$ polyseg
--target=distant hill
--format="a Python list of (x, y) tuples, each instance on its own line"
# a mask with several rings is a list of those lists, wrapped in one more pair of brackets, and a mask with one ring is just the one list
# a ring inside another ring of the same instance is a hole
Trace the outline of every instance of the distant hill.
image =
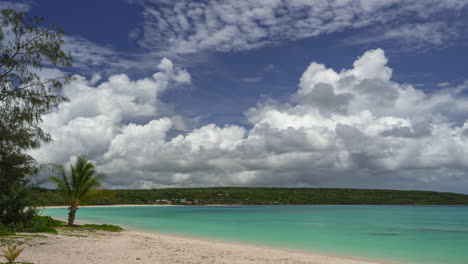
[[(412, 191), (369, 189), (325, 188), (258, 188), (236, 187), (217, 187), (213, 188), (182, 188), (135, 190), (101, 190), (97, 198), (87, 203), (97, 205), (130, 204), (152, 204), (156, 203), (187, 204), (239, 204), (250, 205), (283, 204), (308, 205), (321, 204), (325, 205), (338, 204), (350, 204), (361, 205), (365, 204), (380, 205), (468, 205), (468, 195), (453, 193), (447, 193), (427, 191)], [(33, 188), (33, 199), (36, 205), (40, 206), (53, 205), (65, 205), (64, 201), (56, 191), (42, 188)]]

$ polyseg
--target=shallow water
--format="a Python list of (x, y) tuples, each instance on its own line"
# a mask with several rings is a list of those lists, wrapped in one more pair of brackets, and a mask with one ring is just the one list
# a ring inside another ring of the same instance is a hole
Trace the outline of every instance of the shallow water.
[[(358, 257), (391, 260), (409, 263), (442, 264), (468, 264), (468, 207), (440, 206), (365, 206), (312, 205), (308, 206), (186, 206), (122, 207), (95, 207), (79, 208), (76, 220), (116, 224), (147, 231), (152, 231), (239, 242), (253, 243), (271, 246)], [(43, 214), (63, 218), (67, 216), (67, 209), (52, 208), (43, 210)]]

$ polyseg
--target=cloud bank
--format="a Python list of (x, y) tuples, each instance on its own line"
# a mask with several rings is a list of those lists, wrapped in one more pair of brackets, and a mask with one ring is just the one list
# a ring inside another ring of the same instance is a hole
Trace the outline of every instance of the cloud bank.
[(428, 0), (424, 1), (414, 0), (332, 0), (314, 1), (292, 0), (261, 0), (221, 1), (216, 0), (190, 1), (132, 0), (131, 3), (138, 3), (144, 7), (142, 30), (138, 29), (131, 32), (133, 40), (141, 36), (140, 45), (148, 49), (161, 48), (167, 53), (180, 54), (194, 53), (202, 51), (214, 51), (223, 52), (249, 50), (265, 46), (276, 45), (286, 41), (302, 39), (349, 30), (367, 28), (372, 34), (363, 35), (347, 40), (347, 44), (356, 44), (386, 40), (402, 41), (405, 46), (417, 45), (417, 48), (428, 46), (439, 46), (459, 37), (459, 33), (463, 31), (465, 22), (458, 23), (464, 14), (463, 10), (468, 4), (468, 0)]
[(445, 190), (467, 192), (462, 188), (468, 184), (468, 98), (463, 95), (464, 87), (448, 88), (429, 94), (407, 84), (392, 82), (392, 69), (387, 66), (387, 59), (382, 49), (368, 51), (354, 61), (352, 68), (337, 71), (313, 61), (299, 79), (298, 89), (287, 102), (278, 102), (273, 99), (264, 101), (246, 112), (246, 117), (252, 128), (231, 125), (219, 126), (211, 124), (174, 136), (175, 119), (164, 114), (164, 103), (157, 97), (165, 91), (190, 82), (190, 75), (164, 58), (159, 65), (160, 71), (145, 79), (131, 80), (125, 75), (115, 75), (97, 85), (97, 78), (91, 81), (80, 76), (63, 90), (72, 102), (61, 105), (56, 111), (44, 116), (44, 129), (52, 134), (54, 142), (32, 152), (40, 162), (68, 163), (74, 156), (84, 153), (97, 164), (99, 169), (109, 175), (105, 182), (105, 187), (120, 188), (214, 186), (286, 186), (359, 187)]

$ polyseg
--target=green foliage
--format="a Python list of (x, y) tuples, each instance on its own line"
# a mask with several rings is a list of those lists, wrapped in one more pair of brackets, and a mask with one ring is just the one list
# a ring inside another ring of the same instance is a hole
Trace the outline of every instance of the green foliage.
[(0, 226), (0, 236), (8, 236), (15, 235), (15, 231), (19, 232), (42, 233), (48, 233), (57, 234), (55, 227), (65, 226), (65, 222), (53, 219), (49, 216), (44, 216), (34, 215), (30, 221), (27, 224), (21, 223), (18, 224), (12, 228), (10, 227)]
[(100, 225), (94, 224), (84, 224), (86, 225), (82, 225), (81, 227), (94, 229), (97, 230), (112, 232), (118, 232), (123, 231), (123, 228), (120, 227), (115, 225), (105, 224)]
[(36, 215), (30, 225), (26, 227), (21, 230), (22, 232), (41, 233), (48, 233), (57, 234), (57, 232), (54, 227), (58, 227), (63, 226), (66, 224), (62, 221), (56, 220), (49, 216), (40, 216)]
[(71, 205), (75, 204), (79, 205), (81, 201), (91, 194), (91, 190), (100, 186), (100, 182), (104, 175), (104, 174), (95, 172), (95, 165), (87, 160), (86, 156), (79, 156), (74, 166), (70, 165), (70, 175), (67, 174), (63, 166), (57, 166), (58, 176), (49, 177), (53, 182), (57, 183), (57, 189), (63, 196), (66, 202)]
[(55, 228), (39, 225), (37, 226), (36, 226), (28, 228), (22, 230), (22, 232), (39, 233), (44, 233), (57, 234), (57, 230), (53, 229)]
[(69, 214), (68, 225), (72, 227), (74, 220), (76, 211), (81, 202), (89, 198), (93, 194), (92, 190), (100, 186), (100, 182), (105, 175), (101, 173), (96, 172), (94, 164), (87, 160), (86, 156), (79, 156), (74, 166), (70, 165), (70, 173), (68, 176), (65, 170), (65, 168), (61, 165), (57, 167), (58, 175), (50, 177), (53, 182), (57, 183), (57, 189), (62, 195), (64, 199), (69, 206)]
[[(182, 188), (139, 190), (113, 190), (114, 196), (104, 200), (95, 200), (94, 204), (108, 205), (117, 204), (154, 204), (159, 199), (166, 199), (171, 200), (174, 204), (178, 204), (180, 199), (184, 199), (188, 200), (197, 199), (196, 204), (242, 204), (249, 205), (260, 204), (271, 204), (275, 205), (284, 204), (365, 204), (388, 205), (468, 205), (468, 195), (453, 193), (446, 193), (427, 191), (410, 191), (366, 189), (324, 188), (258, 188), (236, 187), (225, 187), (223, 188)], [(37, 189), (34, 193), (34, 200), (43, 205), (65, 205), (64, 201), (59, 199), (60, 195), (56, 190)]]
[(67, 223), (66, 222), (54, 219), (52, 217), (48, 216), (38, 216), (39, 219), (41, 219), (45, 226), (50, 227), (58, 227), (63, 226)]
[(3, 9), (0, 15), (0, 223), (10, 229), (16, 229), (26, 227), (35, 214), (28, 199), (29, 177), (37, 172), (39, 167), (31, 156), (27, 154), (26, 150), (39, 147), (42, 142), (47, 142), (51, 140), (50, 135), (43, 131), (40, 126), (42, 115), (51, 109), (67, 99), (60, 94), (61, 86), (71, 79), (67, 76), (56, 78), (41, 78), (38, 73), (44, 66), (70, 66), (71, 58), (70, 54), (61, 48), (63, 32), (58, 28), (54, 27), (50, 29), (44, 26), (44, 19), (30, 16), (23, 12), (19, 12), (9, 9)]
[(2, 230), (0, 228), (0, 236), (14, 236), (15, 234), (16, 233), (12, 231)]
[(18, 231), (31, 223), (35, 215), (35, 211), (28, 207), (31, 203), (29, 198), (29, 194), (26, 186), (27, 179), (19, 179), (10, 184), (7, 189), (0, 197), (0, 222), (4, 227), (5, 229)]
[(8, 262), (9, 263), (14, 263), (17, 257), (21, 254), (24, 249), (25, 248), (18, 248), (15, 246), (11, 247), (8, 247), (6, 250), (2, 250), (2, 253), (4, 254), (0, 255), (1, 256), (3, 256)]
[(50, 216), (49, 218), (47, 215), (47, 217), (35, 215), (29, 223), (25, 225), (19, 225), (15, 227), (15, 230), (21, 232), (42, 233), (50, 233), (55, 234), (58, 232), (53, 228), (54, 226), (49, 221)]

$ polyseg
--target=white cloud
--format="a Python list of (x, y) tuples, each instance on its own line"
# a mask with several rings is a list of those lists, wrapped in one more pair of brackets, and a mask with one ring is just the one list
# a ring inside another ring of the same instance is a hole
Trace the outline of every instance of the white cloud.
[(450, 85), (450, 82), (441, 82), (437, 84), (439, 87), (446, 87)]
[(413, 49), (424, 48), (430, 46), (440, 46), (446, 44), (451, 40), (458, 38), (460, 29), (456, 26), (448, 23), (439, 21), (439, 22), (418, 23), (414, 24), (407, 24), (387, 29), (380, 29), (379, 32), (375, 31), (369, 36), (357, 36), (351, 39), (347, 39), (345, 43), (354, 45), (359, 44), (368, 43), (391, 40), (396, 40), (401, 42), (408, 49), (415, 50)]
[(5, 9), (12, 9), (18, 11), (25, 12), (29, 11), (31, 7), (29, 4), (25, 3), (16, 2), (6, 1), (2, 1), (4, 2), (0, 2), (0, 10)]
[(262, 77), (244, 77), (246, 78), (242, 78), (241, 81), (244, 82), (249, 83), (253, 83), (260, 82), (262, 79)]
[(468, 164), (468, 99), (455, 88), (428, 94), (409, 85), (402, 85), (391, 81), (392, 70), (386, 65), (388, 60), (383, 50), (377, 49), (366, 52), (353, 63), (353, 68), (336, 71), (313, 61), (300, 78), (298, 90), (289, 102), (282, 103), (267, 101), (248, 111), (247, 118), (251, 125), (250, 129), (235, 125), (218, 126), (210, 124), (174, 137), (169, 136), (177, 120), (158, 115), (158, 94), (171, 87), (171, 83), (186, 83), (191, 79), (186, 72), (176, 67), (167, 59), (160, 63), (161, 71), (146, 79), (131, 81), (124, 75), (117, 75), (96, 87), (92, 87), (89, 81), (80, 78), (65, 89), (72, 101), (44, 117), (44, 128), (51, 133), (56, 141), (34, 152), (37, 158), (49, 162), (67, 162), (72, 156), (85, 153), (97, 163), (99, 169), (109, 174), (105, 183), (107, 187), (122, 188), (193, 186), (316, 186), (426, 189), (466, 191)]
[(95, 87), (96, 76), (90, 81), (81, 76), (75, 76), (75, 80), (65, 87), (63, 91), (64, 95), (70, 98), (71, 102), (60, 105), (57, 110), (43, 116), (43, 128), (52, 135), (54, 142), (32, 152), (36, 155), (39, 162), (47, 163), (50, 161), (62, 163), (68, 161), (70, 157), (81, 153), (97, 158), (107, 151), (114, 138), (137, 122), (146, 123), (160, 115), (161, 108), (165, 105), (159, 102), (158, 96), (170, 87), (190, 82), (190, 75), (184, 70), (174, 66), (168, 59), (163, 59), (159, 65), (161, 71), (156, 73), (150, 78), (133, 81), (123, 74), (111, 76), (108, 80)]
[(73, 62), (74, 66), (80, 68), (84, 69), (99, 66), (106, 65), (110, 65), (116, 63), (120, 60), (121, 55), (111, 47), (106, 47), (92, 42), (80, 36), (75, 35), (71, 36), (65, 35), (63, 38), (64, 42), (63, 49), (71, 52), (73, 58)]
[(91, 41), (83, 37), (76, 35), (66, 35), (63, 37), (64, 43), (62, 49), (70, 52), (73, 58), (73, 68), (78, 69), (80, 74), (91, 76), (98, 72), (107, 76), (122, 72), (142, 71), (149, 72), (157, 70), (160, 66), (158, 62), (166, 56), (139, 50), (132, 53), (122, 52), (109, 45), (102, 45)]
[[(397, 0), (354, 0), (314, 1), (286, 0), (198, 1), (176, 1), (141, 0), (135, 1), (144, 7), (143, 15), (144, 19), (142, 37), (139, 43), (149, 50), (160, 49), (176, 54), (193, 53), (203, 51), (231, 51), (248, 50), (268, 45), (275, 45), (286, 41), (302, 39), (352, 29), (357, 29), (371, 26), (375, 33), (370, 36), (349, 40), (350, 44), (394, 39), (403, 41), (406, 45), (415, 44), (422, 46), (429, 45), (440, 45), (458, 36), (455, 26), (447, 16), (457, 16), (458, 12), (468, 4), (466, 0), (439, 1), (435, 0), (423, 1), (413, 0), (409, 1)], [(414, 24), (408, 24), (407, 17), (418, 19)]]

